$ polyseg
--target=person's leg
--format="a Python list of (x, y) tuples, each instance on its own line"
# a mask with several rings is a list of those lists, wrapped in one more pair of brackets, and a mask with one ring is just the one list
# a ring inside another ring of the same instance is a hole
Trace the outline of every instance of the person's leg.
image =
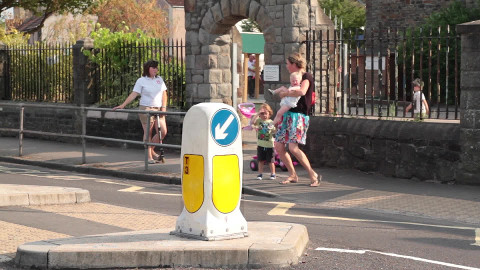
[(257, 177), (258, 180), (262, 180), (263, 174), (263, 168), (265, 163), (266, 162), (262, 160), (258, 160), (258, 173), (259, 173)]
[(266, 159), (265, 163), (267, 163), (271, 173), (270, 178), (270, 180), (272, 180), (276, 179), (275, 172), (275, 166), (274, 161), (275, 163), (274, 154), (274, 149), (272, 148), (266, 148)]
[[(144, 132), (143, 137), (143, 141), (148, 142), (150, 137), (150, 141), (151, 141), (151, 137), (153, 126), (153, 124), (149, 124), (151, 125), (148, 127), (148, 123), (142, 123), (142, 127)], [(150, 146), (148, 147), (147, 156), (148, 160), (152, 160), (153, 159), (152, 154), (152, 147)]]
[(288, 106), (284, 105), (280, 107), (280, 108), (277, 112), (275, 117), (273, 121), (273, 125), (275, 126), (281, 122), (283, 114), (289, 110), (291, 108)]
[(319, 182), (318, 175), (312, 168), (310, 163), (307, 157), (303, 151), (299, 148), (297, 143), (289, 143), (288, 148), (289, 152), (293, 154), (300, 163), (307, 171), (311, 182), (311, 186), (318, 186)]
[(255, 86), (255, 79), (251, 77), (249, 77), (248, 80), (248, 94), (251, 98), (252, 97), (254, 96)]
[(298, 182), (298, 177), (297, 175), (290, 156), (287, 152), (286, 149), (285, 144), (284, 144), (280, 142), (275, 142), (274, 146), (281, 161), (283, 162), (287, 169), (289, 173), (289, 177), (285, 181), (281, 182), (282, 184), (293, 183)]
[[(156, 121), (152, 119), (150, 122), (149, 130), (149, 134), (150, 142), (159, 142), (154, 140), (156, 139), (152, 136), (153, 132), (154, 126), (156, 123)], [(154, 146), (149, 146), (148, 149), (148, 159), (151, 160), (152, 160), (154, 155), (156, 155), (156, 153), (154, 151)]]
[(272, 180), (276, 179), (275, 172), (275, 164), (273, 162), (269, 162), (268, 165), (270, 169), (271, 175), (270, 179)]
[(263, 169), (265, 158), (265, 152), (263, 147), (257, 146), (257, 161), (259, 175), (258, 173), (257, 178), (259, 180), (262, 180)]

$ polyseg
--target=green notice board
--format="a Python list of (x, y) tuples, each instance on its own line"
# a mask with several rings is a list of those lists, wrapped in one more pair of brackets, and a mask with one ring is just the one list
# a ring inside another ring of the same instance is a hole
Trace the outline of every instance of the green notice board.
[(264, 52), (265, 39), (264, 38), (263, 33), (255, 33), (250, 32), (246, 33), (241, 33), (242, 39), (242, 52), (244, 53), (248, 53), (263, 54)]

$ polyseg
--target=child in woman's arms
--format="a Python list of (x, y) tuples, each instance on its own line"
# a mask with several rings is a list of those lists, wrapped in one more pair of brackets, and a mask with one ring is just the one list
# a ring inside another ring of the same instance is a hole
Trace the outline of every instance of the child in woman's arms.
[[(292, 108), (295, 108), (300, 97), (285, 96), (281, 100), (280, 104), (280, 108), (277, 112), (275, 117), (273, 121), (273, 125), (276, 126), (282, 121), (283, 114)], [(302, 74), (298, 72), (294, 72), (290, 74), (290, 82), (291, 84), (289, 88), (282, 87), (275, 90), (268, 89), (274, 94), (279, 94), (282, 92), (295, 91), (300, 89), (300, 85), (302, 78)]]

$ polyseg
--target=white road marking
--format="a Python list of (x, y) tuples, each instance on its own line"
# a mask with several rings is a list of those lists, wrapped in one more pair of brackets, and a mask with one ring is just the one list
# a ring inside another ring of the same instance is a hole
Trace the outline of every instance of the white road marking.
[(471, 245), (480, 246), (480, 228), (476, 228), (478, 229), (475, 229), (475, 243), (474, 243)]
[(131, 186), (131, 187), (119, 190), (117, 191), (124, 192), (136, 192), (142, 189), (144, 189), (144, 187), (136, 186)]
[(476, 228), (471, 227), (451, 226), (441, 225), (427, 224), (411, 222), (390, 221), (376, 220), (365, 219), (347, 218), (342, 217), (322, 216), (300, 215), (285, 214), (289, 209), (295, 205), (291, 203), (278, 203), (278, 205), (267, 214), (270, 215), (281, 215), (291, 217), (304, 218), (317, 219), (340, 220), (344, 221), (363, 222), (371, 222), (386, 223), (407, 225), (411, 225), (431, 227), (442, 228), (454, 229), (467, 230), (476, 230)]
[(373, 253), (394, 257), (401, 258), (418, 261), (434, 264), (462, 269), (473, 270), (480, 270), (480, 268), (471, 267), (443, 262), (416, 257), (391, 253), (382, 252), (369, 250), (352, 250), (346, 249), (328, 248), (324, 248), (320, 247), (315, 249), (315, 250), (320, 251), (327, 251), (334, 252), (349, 253), (364, 254), (368, 252)]
[(341, 217), (323, 216), (299, 215), (294, 215), (285, 213), (296, 204), (288, 203), (278, 202), (276, 207), (269, 211), (268, 215), (276, 216), (275, 215), (298, 218), (315, 219), (337, 220), (357, 222), (367, 222), (378, 223), (395, 224), (408, 225), (428, 227), (439, 228), (451, 229), (466, 230), (473, 230), (475, 233), (475, 243), (471, 245), (480, 245), (480, 229), (472, 227), (453, 226), (439, 225), (410, 222), (391, 221), (377, 220), (364, 219), (348, 218)]
[(7, 262), (12, 260), (14, 259), (7, 256), (1, 255), (0, 256), (0, 263), (1, 263)]

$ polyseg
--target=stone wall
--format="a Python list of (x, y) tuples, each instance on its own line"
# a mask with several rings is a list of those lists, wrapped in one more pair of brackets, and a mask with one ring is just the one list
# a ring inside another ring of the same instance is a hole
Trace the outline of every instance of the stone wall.
[(367, 172), (377, 172), (387, 176), (402, 178), (416, 178), (422, 180), (433, 180), (442, 182), (455, 180), (461, 152), (460, 140), (460, 128), (458, 124), (449, 124), (403, 121), (391, 121), (321, 117), (312, 117), (307, 138), (307, 143), (304, 149), (312, 164), (316, 167), (352, 168)]
[[(455, 0), (434, 0), (436, 1), (428, 0), (366, 0), (366, 28), (368, 32), (371, 29), (378, 29), (381, 24), (381, 28), (399, 28), (412, 27), (419, 24), (433, 13), (439, 11), (447, 6)], [(475, 0), (459, 0), (468, 5), (475, 5)]]
[(300, 51), (305, 53), (305, 46), (300, 43), (306, 39), (306, 31), (324, 22), (316, 16), (321, 12), (316, 1), (302, 0), (214, 0), (185, 0), (185, 7), (186, 45), (187, 43), (186, 61), (187, 103), (192, 104), (203, 102), (218, 102), (231, 103), (232, 92), (231, 71), (232, 64), (230, 55), (232, 36), (231, 27), (240, 20), (249, 18), (257, 22), (262, 30), (265, 40), (265, 65), (280, 65), (280, 82), (265, 84), (265, 88), (271, 88), (280, 85), (289, 84), (289, 75), (285, 65), (285, 59), (291, 53)]
[[(141, 142), (143, 137), (143, 129), (136, 113), (105, 112), (103, 111), (88, 111), (87, 116), (86, 134), (92, 136), (130, 140)], [(24, 113), (24, 129), (27, 130), (66, 134), (75, 134), (80, 135), (82, 130), (81, 117), (80, 110), (74, 110), (72, 105), (72, 109), (35, 107), (26, 107)], [(181, 145), (181, 137), (183, 118), (182, 116), (170, 115), (167, 119), (168, 134), (163, 143), (177, 145)], [(0, 112), (0, 127), (4, 128), (19, 129), (19, 108), (10, 106), (0, 106), (2, 109)], [(74, 143), (79, 143), (80, 139), (69, 137), (60, 137), (47, 135), (29, 134), (25, 134), (24, 137)], [(102, 141), (95, 140), (96, 143), (106, 145), (127, 147), (142, 148), (141, 145)], [(19, 133), (1, 131), (0, 135), (5, 136), (15, 136)], [(65, 107), (65, 105), (57, 105), (60, 107)]]
[(460, 101), (461, 115), (461, 133), (460, 137), (462, 144), (462, 148), (461, 163), (459, 164), (460, 178), (462, 182), (480, 184), (480, 20), (476, 21), (457, 25), (457, 31), (461, 36), (461, 86), (461, 97)]

